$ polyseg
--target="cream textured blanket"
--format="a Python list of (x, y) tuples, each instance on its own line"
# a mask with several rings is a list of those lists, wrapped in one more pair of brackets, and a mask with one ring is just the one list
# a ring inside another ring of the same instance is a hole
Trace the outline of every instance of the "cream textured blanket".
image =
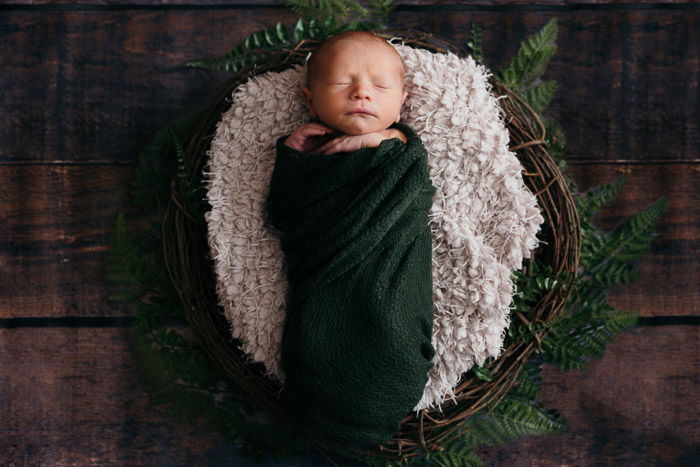
[[(539, 244), (536, 235), (543, 220), (533, 194), (523, 185), (520, 163), (508, 149), (508, 134), (496, 98), (490, 93), (487, 70), (468, 58), (439, 54), (394, 44), (406, 63), (406, 84), (409, 95), (402, 112), (402, 120), (420, 136), (429, 154), (430, 179), (437, 190), (430, 213), (433, 250), (433, 278), (434, 312), (432, 342), (437, 354), (422, 398), (414, 410), (436, 406), (449, 400), (461, 375), (472, 367), (499, 355), (507, 327), (513, 290), (512, 274)], [(215, 264), (218, 300), (231, 324), (232, 334), (253, 361), (262, 363), (271, 377), (285, 381), (279, 364), (286, 286), (282, 254), (277, 237), (264, 227), (267, 191), (275, 162), (275, 141), (309, 119), (298, 91), (305, 77), (304, 67), (299, 66), (279, 73), (268, 73), (256, 76), (233, 91), (231, 108), (222, 115), (212, 142), (205, 174), (211, 211), (206, 214), (211, 252)]]

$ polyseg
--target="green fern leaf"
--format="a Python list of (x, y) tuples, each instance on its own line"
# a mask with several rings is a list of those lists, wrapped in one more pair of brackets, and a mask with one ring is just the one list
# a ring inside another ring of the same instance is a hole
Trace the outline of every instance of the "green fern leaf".
[(542, 81), (534, 85), (524, 92), (523, 97), (528, 104), (537, 112), (542, 112), (550, 103), (556, 91), (557, 85), (556, 81), (551, 80), (547, 81)]
[(640, 272), (637, 266), (628, 262), (613, 261), (604, 264), (593, 273), (591, 278), (594, 283), (603, 287), (610, 287), (618, 285), (627, 284), (638, 280), (640, 276)]
[(479, 418), (469, 433), (476, 445), (493, 445), (504, 444), (525, 435), (539, 435), (556, 433), (562, 430), (564, 425), (560, 417), (555, 411), (542, 408), (533, 401), (525, 400), (519, 400), (506, 396), (490, 413)]
[(452, 450), (445, 450), (440, 453), (431, 455), (430, 462), (424, 465), (432, 465), (440, 467), (480, 467), (484, 465), (483, 461), (479, 458), (477, 454), (471, 450), (464, 452), (456, 452)]
[(542, 76), (549, 61), (556, 51), (557, 21), (555, 17), (544, 26), (542, 30), (523, 41), (518, 51), (509, 64), (503, 69), (499, 75), (501, 80), (510, 88), (514, 90), (523, 92), (527, 90), (536, 80)]
[(123, 289), (119, 291), (109, 295), (107, 298), (108, 301), (117, 302), (130, 302), (135, 301), (142, 297), (144, 294), (142, 290), (129, 288), (127, 289)]
[(153, 348), (149, 339), (143, 334), (135, 333), (133, 340), (135, 349), (138, 356), (138, 367), (141, 384), (146, 391), (150, 393), (154, 393), (165, 389), (173, 379), (172, 364), (170, 360), (165, 357), (163, 353)]
[(144, 273), (145, 269), (141, 263), (142, 259), (140, 250), (137, 245), (128, 238), (124, 213), (120, 211), (115, 220), (114, 228), (110, 236), (110, 247), (108, 261), (105, 273), (106, 279), (122, 287), (122, 289), (108, 296), (106, 300), (118, 302), (136, 301), (147, 292), (139, 285), (144, 283)]
[(635, 324), (639, 316), (634, 313), (618, 311), (606, 303), (592, 302), (578, 305), (585, 305), (585, 308), (578, 307), (578, 311), (560, 322), (558, 326), (552, 328), (543, 341), (541, 349), (543, 357), (546, 361), (566, 370), (584, 367), (589, 359), (601, 357), (607, 345), (624, 329)]
[(605, 242), (595, 253), (595, 257), (591, 259), (590, 269), (586, 273), (593, 274), (605, 268), (608, 263), (619, 261), (633, 261), (637, 259), (644, 253), (649, 250), (652, 241), (655, 236), (654, 227), (655, 222), (666, 210), (668, 206), (667, 198), (660, 198), (657, 202), (636, 214), (615, 229)]
[(136, 169), (135, 179), (130, 183), (132, 195), (135, 203), (147, 212), (151, 211), (155, 208), (162, 209), (166, 204), (170, 196), (170, 187), (169, 182), (176, 171), (176, 161), (174, 155), (176, 149), (173, 143), (172, 133), (177, 135), (177, 139), (183, 141), (188, 140), (198, 122), (201, 115), (196, 111), (176, 120), (171, 124), (156, 132), (146, 148), (139, 155), (139, 162)]
[(395, 6), (393, 0), (368, 0), (368, 5), (370, 8), (370, 15), (379, 16), (385, 23), (388, 18), (389, 14), (394, 10)]
[(517, 399), (533, 401), (536, 399), (542, 384), (542, 370), (540, 365), (531, 360), (525, 363), (521, 371), (516, 380), (516, 383), (509, 393), (509, 397)]
[(590, 223), (595, 215), (600, 209), (618, 196), (622, 188), (626, 183), (626, 177), (620, 177), (611, 183), (607, 184), (603, 184), (592, 188), (576, 198), (577, 210), (582, 223)]
[(273, 47), (279, 44), (280, 43), (277, 36), (277, 31), (275, 30), (269, 29), (265, 29), (263, 32), (265, 40), (265, 43), (267, 47)]
[(483, 62), (482, 37), (482, 31), (480, 26), (476, 23), (471, 23), (470, 27), (469, 38), (467, 45), (467, 52), (478, 62)]
[(478, 379), (485, 381), (492, 381), (493, 379), (488, 363), (481, 366), (475, 366), (471, 368), (473, 372)]
[(297, 21), (293, 30), (293, 34), (295, 41), (299, 41), (306, 37), (309, 37), (309, 33), (307, 31), (307, 24), (302, 18)]
[[(185, 65), (192, 68), (201, 68), (213, 71), (237, 72), (245, 67), (258, 62), (260, 58), (272, 53), (283, 51), (294, 45), (290, 37), (287, 27), (281, 23), (277, 23), (274, 27), (255, 32), (244, 39), (243, 43), (238, 45), (222, 56), (218, 58), (188, 61)], [(311, 37), (308, 28), (308, 23), (300, 19), (297, 24), (293, 33), (295, 43), (304, 38)]]
[(323, 37), (323, 33), (321, 29), (321, 21), (317, 18), (312, 18), (308, 24), (308, 31), (309, 37), (315, 39), (319, 39)]
[(291, 40), (288, 29), (285, 24), (280, 22), (275, 27), (275, 32), (278, 39), (280, 43), (285, 44), (290, 44)]

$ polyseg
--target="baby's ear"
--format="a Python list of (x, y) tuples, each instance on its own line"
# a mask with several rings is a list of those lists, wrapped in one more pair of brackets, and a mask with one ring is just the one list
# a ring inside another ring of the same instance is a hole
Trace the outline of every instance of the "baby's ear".
[(305, 106), (306, 106), (310, 113), (312, 118), (316, 119), (316, 114), (313, 108), (313, 102), (312, 93), (310, 89), (308, 87), (304, 86), (303, 88), (302, 86), (302, 95)]
[(407, 97), (407, 91), (404, 90), (402, 95), (401, 106), (399, 109), (399, 111), (397, 117), (395, 121), (397, 124), (400, 120), (401, 116), (401, 108), (404, 104)]

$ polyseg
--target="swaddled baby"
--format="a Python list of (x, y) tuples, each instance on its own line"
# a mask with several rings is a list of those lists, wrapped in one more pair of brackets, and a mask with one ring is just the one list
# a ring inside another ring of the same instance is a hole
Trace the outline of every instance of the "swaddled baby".
[(401, 57), (389, 43), (370, 33), (352, 32), (338, 35), (321, 44), (309, 60), (306, 86), (302, 90), (304, 101), (316, 121), (300, 126), (277, 142), (277, 156), (267, 202), (268, 219), (280, 232), (289, 283), (280, 360), (285, 376), (283, 394), (296, 422), (307, 432), (358, 445), (380, 444), (390, 439), (422, 396), (434, 353), (431, 343), (432, 309), (431, 238), (427, 214), (435, 191), (428, 176), (427, 154), (417, 135), (399, 122), (401, 106), (406, 98)]
[(406, 143), (406, 136), (400, 131), (388, 127), (400, 120), (400, 109), (406, 98), (406, 93), (403, 82), (404, 68), (401, 58), (392, 46), (377, 36), (363, 32), (347, 32), (333, 37), (322, 44), (312, 55), (308, 62), (306, 85), (302, 90), (304, 101), (312, 116), (319, 122), (301, 125), (286, 139), (285, 144), (293, 149), (330, 154), (377, 146), (385, 139), (398, 138)]

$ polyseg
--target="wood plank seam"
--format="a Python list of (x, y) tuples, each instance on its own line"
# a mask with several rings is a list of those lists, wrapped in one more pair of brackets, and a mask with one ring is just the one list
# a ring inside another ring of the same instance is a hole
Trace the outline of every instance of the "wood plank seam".
[[(59, 327), (74, 328), (99, 328), (132, 327), (135, 317), (126, 315), (120, 316), (76, 316), (54, 317), (28, 317), (0, 318), (0, 328), (10, 329), (19, 328), (55, 328)], [(678, 326), (700, 326), (700, 316), (671, 315), (667, 316), (639, 317), (637, 327)]]
[[(595, 4), (582, 2), (556, 5), (535, 3), (529, 4), (488, 5), (456, 3), (449, 3), (426, 5), (398, 4), (394, 11), (399, 12), (500, 12), (555, 12), (591, 11), (672, 10), (683, 10), (687, 11), (700, 10), (700, 5), (695, 3), (617, 3)], [(165, 10), (241, 10), (286, 9), (285, 4), (224, 3), (211, 5), (191, 3), (187, 4), (140, 4), (136, 3), (110, 4), (61, 3), (57, 4), (27, 4), (18, 2), (0, 5), (0, 11), (101, 11)]]

